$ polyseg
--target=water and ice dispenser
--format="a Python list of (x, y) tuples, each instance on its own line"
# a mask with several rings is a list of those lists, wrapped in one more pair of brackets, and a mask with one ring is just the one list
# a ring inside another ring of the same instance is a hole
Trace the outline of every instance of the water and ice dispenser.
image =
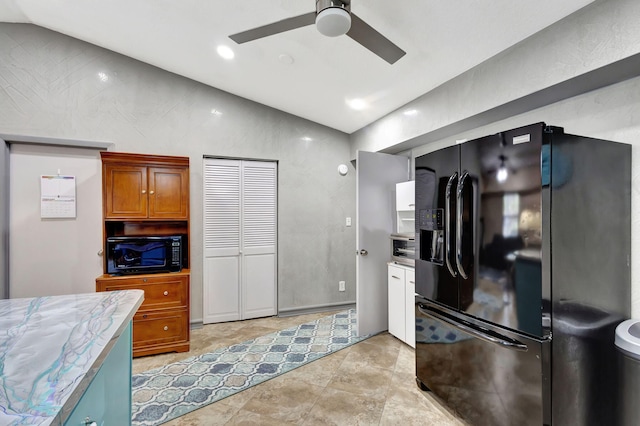
[(444, 209), (425, 209), (419, 211), (420, 247), (420, 259), (426, 261), (442, 265), (444, 262), (444, 227), (443, 225)]

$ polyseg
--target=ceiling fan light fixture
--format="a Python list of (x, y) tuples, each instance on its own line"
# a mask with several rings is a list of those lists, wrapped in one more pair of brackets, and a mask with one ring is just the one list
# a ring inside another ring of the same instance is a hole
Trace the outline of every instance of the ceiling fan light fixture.
[(497, 171), (496, 178), (499, 183), (503, 183), (507, 180), (508, 176), (508, 171), (505, 165), (505, 162), (506, 158), (503, 154), (499, 156), (500, 162), (500, 166)]
[(499, 183), (503, 183), (507, 180), (508, 176), (508, 172), (506, 168), (506, 167), (503, 166), (498, 169), (496, 178)]
[(319, 12), (316, 17), (315, 24), (319, 32), (324, 35), (330, 37), (335, 37), (346, 34), (349, 30), (351, 26), (351, 17), (348, 11), (339, 7), (329, 7)]

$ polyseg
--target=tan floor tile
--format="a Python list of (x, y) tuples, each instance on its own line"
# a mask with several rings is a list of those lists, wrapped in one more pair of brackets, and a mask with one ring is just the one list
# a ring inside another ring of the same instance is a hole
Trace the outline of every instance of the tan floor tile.
[(412, 391), (403, 389), (394, 389), (387, 398), (380, 422), (380, 426), (411, 425), (424, 425), (426, 424), (436, 426), (463, 426), (464, 424), (445, 411), (444, 412), (432, 403), (430, 399), (420, 394), (416, 387), (416, 391)]
[(225, 424), (229, 426), (269, 426), (292, 425), (302, 424), (301, 423), (295, 422), (284, 421), (280, 419), (274, 419), (264, 415), (244, 410), (240, 410)]
[(393, 374), (390, 370), (371, 367), (354, 369), (349, 365), (345, 361), (333, 377), (327, 386), (329, 388), (344, 391), (377, 400), (384, 400), (387, 396), (388, 391)]
[(349, 365), (353, 370), (357, 370), (370, 367), (391, 370), (395, 369), (399, 351), (399, 346), (390, 346), (375, 344), (371, 344), (366, 340), (350, 347), (351, 349), (344, 362), (345, 365)]
[(304, 426), (327, 425), (337, 425), (341, 426), (360, 425), (378, 425), (385, 405), (383, 400), (375, 400), (365, 396), (358, 395), (343, 391), (326, 388), (315, 404), (313, 408), (304, 421)]
[(166, 426), (211, 426), (224, 425), (238, 412), (239, 408), (221, 404), (211, 404), (202, 408), (177, 418), (164, 424)]
[(309, 384), (323, 387), (327, 386), (342, 364), (350, 349), (346, 348), (295, 369), (283, 375)]
[(285, 374), (276, 379), (270, 380), (260, 385), (263, 388), (261, 392), (249, 400), (242, 408), (243, 411), (248, 411), (286, 422), (299, 422), (303, 420), (311, 409), (317, 399), (324, 389), (323, 387), (313, 385), (290, 378)]

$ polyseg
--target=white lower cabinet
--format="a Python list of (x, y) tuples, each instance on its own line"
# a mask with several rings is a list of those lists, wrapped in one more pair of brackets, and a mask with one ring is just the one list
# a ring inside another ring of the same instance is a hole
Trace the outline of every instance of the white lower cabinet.
[(414, 310), (415, 290), (415, 273), (413, 268), (391, 263), (388, 263), (388, 329), (389, 333), (413, 347), (415, 347), (415, 314)]

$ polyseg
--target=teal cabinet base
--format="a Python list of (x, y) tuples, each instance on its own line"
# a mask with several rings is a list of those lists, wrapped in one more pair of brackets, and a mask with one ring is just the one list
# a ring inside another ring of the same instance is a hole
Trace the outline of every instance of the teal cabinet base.
[(131, 403), (132, 351), (132, 327), (130, 323), (120, 336), (104, 361), (98, 372), (65, 423), (65, 426), (81, 426), (88, 425), (94, 422), (98, 426), (120, 425), (124, 426), (131, 425)]

